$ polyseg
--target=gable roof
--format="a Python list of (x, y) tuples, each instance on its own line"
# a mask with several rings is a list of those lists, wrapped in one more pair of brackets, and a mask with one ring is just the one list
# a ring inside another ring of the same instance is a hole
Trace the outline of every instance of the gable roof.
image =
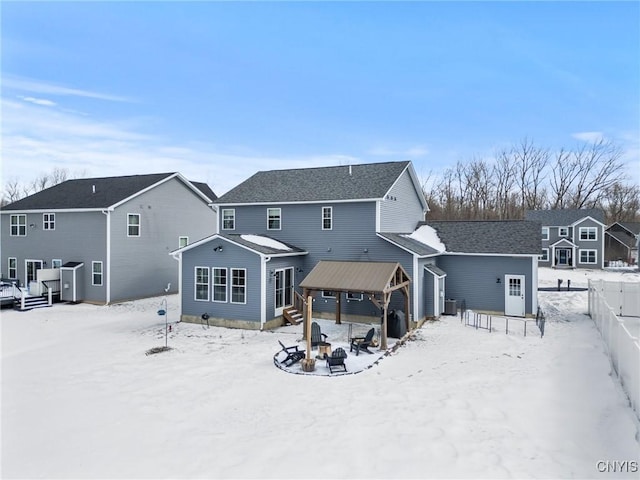
[(412, 164), (408, 161), (339, 166), (265, 171), (258, 172), (216, 200), (215, 204), (245, 204), (278, 203), (380, 199), (384, 197), (402, 173)]
[(442, 252), (426, 244), (407, 236), (407, 234), (393, 233), (385, 232), (376, 234), (391, 243), (396, 245), (403, 249), (415, 254), (421, 257), (432, 256), (442, 253)]
[(399, 263), (379, 262), (335, 261), (320, 260), (312, 270), (300, 283), (299, 287), (314, 290), (344, 291), (373, 293), (388, 292), (395, 289), (395, 279), (399, 276), (404, 281), (409, 281), (409, 277)]
[(48, 210), (104, 209), (113, 206), (161, 182), (168, 180), (173, 177), (179, 178), (205, 200), (210, 201), (214, 200), (205, 193), (203, 183), (198, 188), (179, 174), (180, 173), (164, 173), (111, 177), (72, 179), (48, 188), (3, 207), (3, 211)]
[(615, 222), (606, 229), (609, 230), (616, 224), (624, 228), (629, 234), (636, 235), (640, 235), (640, 222)]
[(424, 223), (433, 227), (436, 231), (438, 236), (446, 247), (446, 253), (508, 254), (515, 255), (539, 255), (541, 248), (541, 227), (539, 222), (516, 220), (507, 220), (499, 221), (428, 221)]
[(213, 234), (169, 253), (170, 255), (175, 256), (192, 249), (211, 242), (223, 240), (240, 246), (260, 255), (275, 257), (282, 256), (290, 256), (305, 255), (309, 252), (303, 249), (265, 235), (233, 234)]
[(527, 210), (525, 213), (525, 220), (536, 221), (540, 222), (542, 226), (569, 226), (584, 218), (589, 217), (603, 224), (604, 224), (604, 212), (599, 209), (555, 209), (551, 210)]
[(620, 243), (624, 245), (629, 248), (635, 247), (637, 241), (637, 237), (635, 235), (621, 232), (619, 231), (611, 231), (607, 230), (604, 235), (608, 235)]

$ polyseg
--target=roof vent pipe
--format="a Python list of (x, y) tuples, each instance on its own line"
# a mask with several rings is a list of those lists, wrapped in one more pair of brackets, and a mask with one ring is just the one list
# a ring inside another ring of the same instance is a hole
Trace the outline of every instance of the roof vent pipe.
[(92, 193), (95, 194), (96, 192), (96, 188), (94, 183), (92, 186)]
[(352, 174), (352, 167), (353, 166), (349, 165), (349, 176), (353, 175)]

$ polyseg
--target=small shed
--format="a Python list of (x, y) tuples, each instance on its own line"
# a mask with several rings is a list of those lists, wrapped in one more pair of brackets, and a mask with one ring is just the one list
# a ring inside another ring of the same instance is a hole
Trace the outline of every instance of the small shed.
[[(315, 292), (326, 290), (337, 292), (343, 292), (362, 293), (382, 311), (381, 349), (387, 349), (388, 308), (392, 293), (399, 290), (404, 296), (406, 330), (409, 331), (410, 290), (409, 288), (411, 281), (407, 273), (399, 263), (383, 262), (327, 261), (320, 261), (306, 277), (299, 284), (303, 291), (303, 295), (306, 299)], [(341, 311), (339, 294), (336, 298), (336, 323), (341, 323), (340, 315)]]

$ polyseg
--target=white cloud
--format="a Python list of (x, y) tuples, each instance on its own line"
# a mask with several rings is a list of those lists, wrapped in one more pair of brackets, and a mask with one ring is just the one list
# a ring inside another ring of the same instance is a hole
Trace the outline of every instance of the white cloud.
[(571, 136), (576, 139), (589, 143), (596, 143), (600, 141), (605, 139), (603, 132), (593, 131), (589, 131), (587, 132), (581, 132), (573, 133)]
[(358, 158), (338, 154), (278, 157), (266, 156), (246, 147), (236, 146), (227, 148), (203, 142), (176, 144), (161, 136), (141, 133), (139, 128), (146, 122), (136, 118), (113, 122), (99, 121), (92, 117), (53, 109), (44, 109), (30, 103), (3, 99), (2, 104), (3, 118), (2, 141), (2, 173), (4, 179), (10, 178), (26, 184), (38, 175), (49, 172), (55, 167), (67, 169), (71, 173), (91, 177), (125, 175), (177, 171), (193, 181), (207, 182), (217, 195), (221, 195), (260, 170), (326, 166), (361, 162)]
[(29, 102), (37, 105), (46, 106), (56, 106), (56, 103), (50, 100), (32, 97), (19, 96), (21, 97), (18, 97), (27, 102)]
[(36, 80), (6, 75), (2, 77), (3, 88), (8, 89), (48, 95), (69, 96), (75, 96), (115, 102), (133, 102), (134, 100), (126, 97), (104, 93), (85, 90), (47, 83)]

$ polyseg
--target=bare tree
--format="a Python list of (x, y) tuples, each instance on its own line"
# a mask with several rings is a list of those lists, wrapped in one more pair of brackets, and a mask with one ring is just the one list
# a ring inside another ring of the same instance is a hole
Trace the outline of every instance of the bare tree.
[(546, 177), (546, 168), (548, 163), (549, 155), (548, 149), (537, 147), (529, 140), (525, 138), (516, 146), (511, 150), (511, 154), (517, 166), (518, 182), (521, 195), (521, 210), (533, 209), (542, 209), (546, 200), (546, 192), (544, 188), (543, 183)]
[(636, 185), (626, 185), (619, 182), (616, 182), (605, 190), (603, 197), (602, 195), (598, 206), (605, 211), (606, 218), (608, 225), (617, 221), (622, 221), (631, 222), (640, 220), (640, 187)]
[(574, 152), (574, 159), (579, 171), (575, 181), (575, 187), (570, 191), (572, 208), (581, 208), (595, 206), (610, 187), (620, 180), (625, 165), (620, 161), (622, 154), (621, 149), (608, 140), (601, 139), (589, 145), (585, 145)]
[(496, 215), (499, 220), (513, 218), (518, 208), (514, 205), (513, 196), (516, 179), (516, 167), (509, 154), (506, 150), (501, 150), (497, 155), (492, 171), (492, 175), (495, 186), (495, 201)]

